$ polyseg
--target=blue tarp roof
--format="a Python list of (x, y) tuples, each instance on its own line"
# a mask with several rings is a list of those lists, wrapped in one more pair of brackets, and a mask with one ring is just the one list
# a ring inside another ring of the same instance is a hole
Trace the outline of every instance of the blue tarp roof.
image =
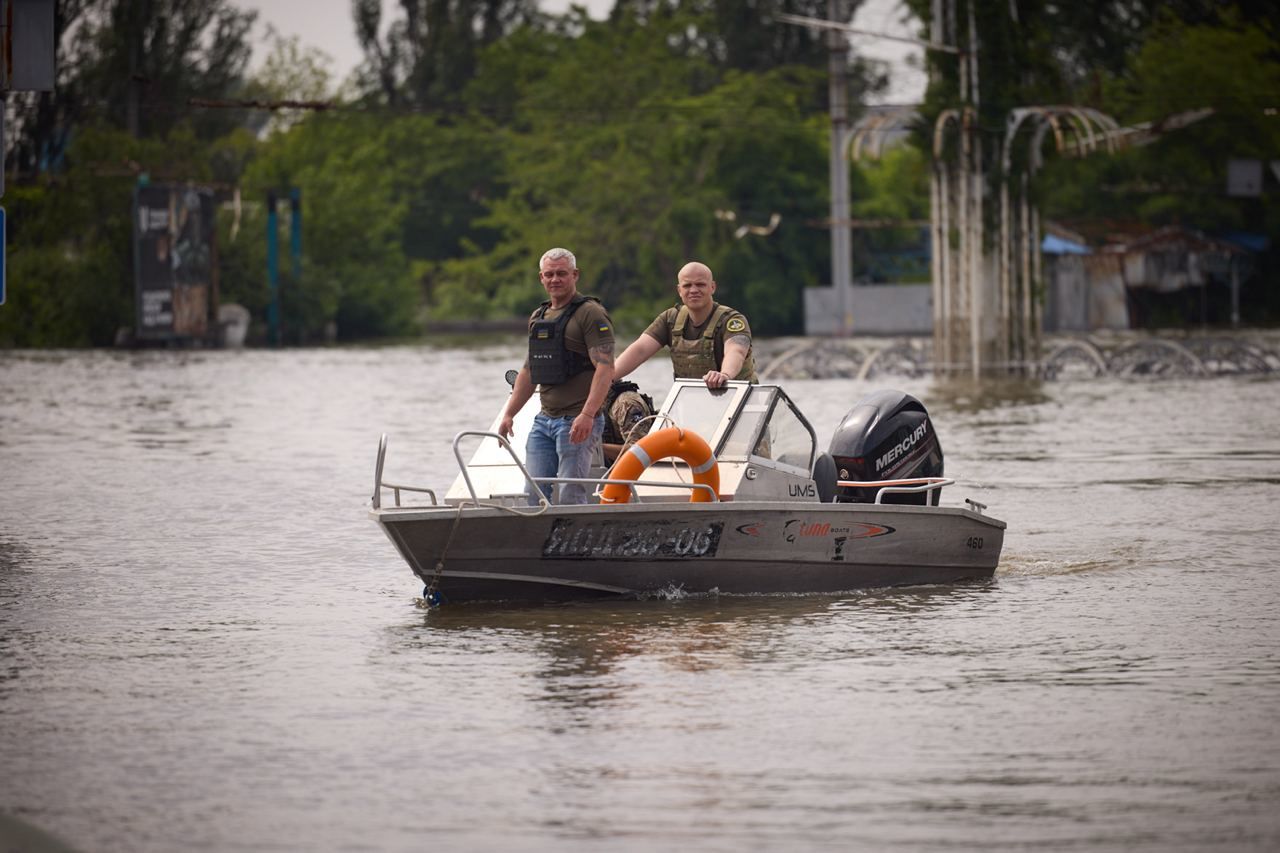
[(1267, 235), (1263, 234), (1244, 232), (1230, 232), (1219, 235), (1219, 238), (1245, 249), (1257, 253), (1265, 252), (1269, 247), (1270, 241)]
[(1048, 235), (1043, 238), (1042, 245), (1042, 251), (1051, 254), (1088, 254), (1092, 251), (1082, 244), (1052, 235)]

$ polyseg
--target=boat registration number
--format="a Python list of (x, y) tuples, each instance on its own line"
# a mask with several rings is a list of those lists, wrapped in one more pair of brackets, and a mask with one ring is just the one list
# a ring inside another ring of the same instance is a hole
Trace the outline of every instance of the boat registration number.
[(719, 521), (694, 524), (671, 521), (628, 522), (624, 521), (596, 521), (584, 522), (564, 518), (555, 520), (542, 548), (542, 556), (546, 558), (573, 558), (586, 559), (609, 558), (667, 558), (682, 559), (712, 557), (716, 555), (724, 523)]

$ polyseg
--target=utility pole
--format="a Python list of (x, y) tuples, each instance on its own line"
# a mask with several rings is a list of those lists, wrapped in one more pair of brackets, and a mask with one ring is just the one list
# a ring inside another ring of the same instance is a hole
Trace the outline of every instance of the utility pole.
[(270, 300), (268, 304), (268, 339), (271, 346), (276, 347), (280, 346), (280, 314), (278, 244), (277, 193), (273, 190), (267, 190), (267, 269)]
[[(831, 28), (826, 32), (829, 52), (829, 109), (831, 122), (830, 141), (830, 171), (832, 282), (839, 305), (841, 335), (848, 338), (852, 332), (852, 308), (851, 241), (848, 163), (844, 153), (844, 145), (848, 129), (848, 94), (847, 82), (848, 44), (846, 36), (837, 30)], [(827, 0), (827, 13), (830, 20), (844, 22), (848, 18), (847, 0)]]
[(839, 304), (841, 334), (847, 337), (852, 331), (851, 293), (852, 289), (851, 224), (848, 160), (845, 150), (850, 138), (848, 110), (848, 45), (846, 33), (870, 36), (919, 45), (928, 49), (957, 53), (958, 49), (950, 45), (869, 31), (854, 27), (846, 22), (851, 14), (848, 0), (827, 0), (827, 20), (783, 13), (774, 16), (778, 22), (826, 30), (829, 53), (829, 109), (831, 118), (829, 171), (831, 207), (830, 211), (832, 284)]

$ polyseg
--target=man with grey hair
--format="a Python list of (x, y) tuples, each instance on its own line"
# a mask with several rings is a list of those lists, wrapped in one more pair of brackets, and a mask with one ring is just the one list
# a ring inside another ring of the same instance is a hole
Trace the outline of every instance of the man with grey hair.
[(744, 315), (728, 306), (714, 302), (716, 283), (708, 266), (699, 262), (689, 262), (678, 272), (677, 292), (682, 304), (665, 310), (618, 358), (615, 367), (615, 379), (622, 379), (665, 346), (670, 347), (675, 378), (701, 378), (710, 389), (723, 387), (728, 380), (757, 381), (752, 354), (751, 332)]
[[(598, 299), (577, 293), (579, 273), (573, 253), (560, 247), (545, 251), (539, 262), (539, 277), (549, 299), (533, 312), (528, 323), (528, 356), (517, 377), (498, 429), (502, 437), (512, 437), (514, 419), (538, 388), (542, 410), (536, 416), (527, 439), (525, 464), (531, 478), (586, 478), (604, 430), (603, 406), (614, 375), (614, 339), (610, 317)], [(573, 483), (559, 485), (557, 502), (563, 504), (587, 503), (586, 486)], [(541, 495), (529, 489), (529, 503), (536, 506)], [(551, 498), (551, 484), (539, 484), (542, 494)]]

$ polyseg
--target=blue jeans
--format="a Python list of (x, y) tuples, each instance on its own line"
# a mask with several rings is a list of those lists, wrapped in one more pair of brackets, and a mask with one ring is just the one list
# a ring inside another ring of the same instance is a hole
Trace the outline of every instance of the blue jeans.
[[(532, 478), (545, 477), (584, 478), (589, 476), (591, 463), (596, 450), (601, 444), (604, 425), (603, 413), (597, 415), (588, 438), (580, 444), (570, 442), (570, 433), (573, 417), (552, 417), (540, 412), (535, 417), (527, 440), (525, 465)], [(587, 504), (587, 488), (580, 484), (558, 484), (558, 504)], [(550, 501), (552, 492), (552, 483), (537, 484)], [(538, 495), (530, 487), (527, 491), (530, 506), (538, 504)]]

